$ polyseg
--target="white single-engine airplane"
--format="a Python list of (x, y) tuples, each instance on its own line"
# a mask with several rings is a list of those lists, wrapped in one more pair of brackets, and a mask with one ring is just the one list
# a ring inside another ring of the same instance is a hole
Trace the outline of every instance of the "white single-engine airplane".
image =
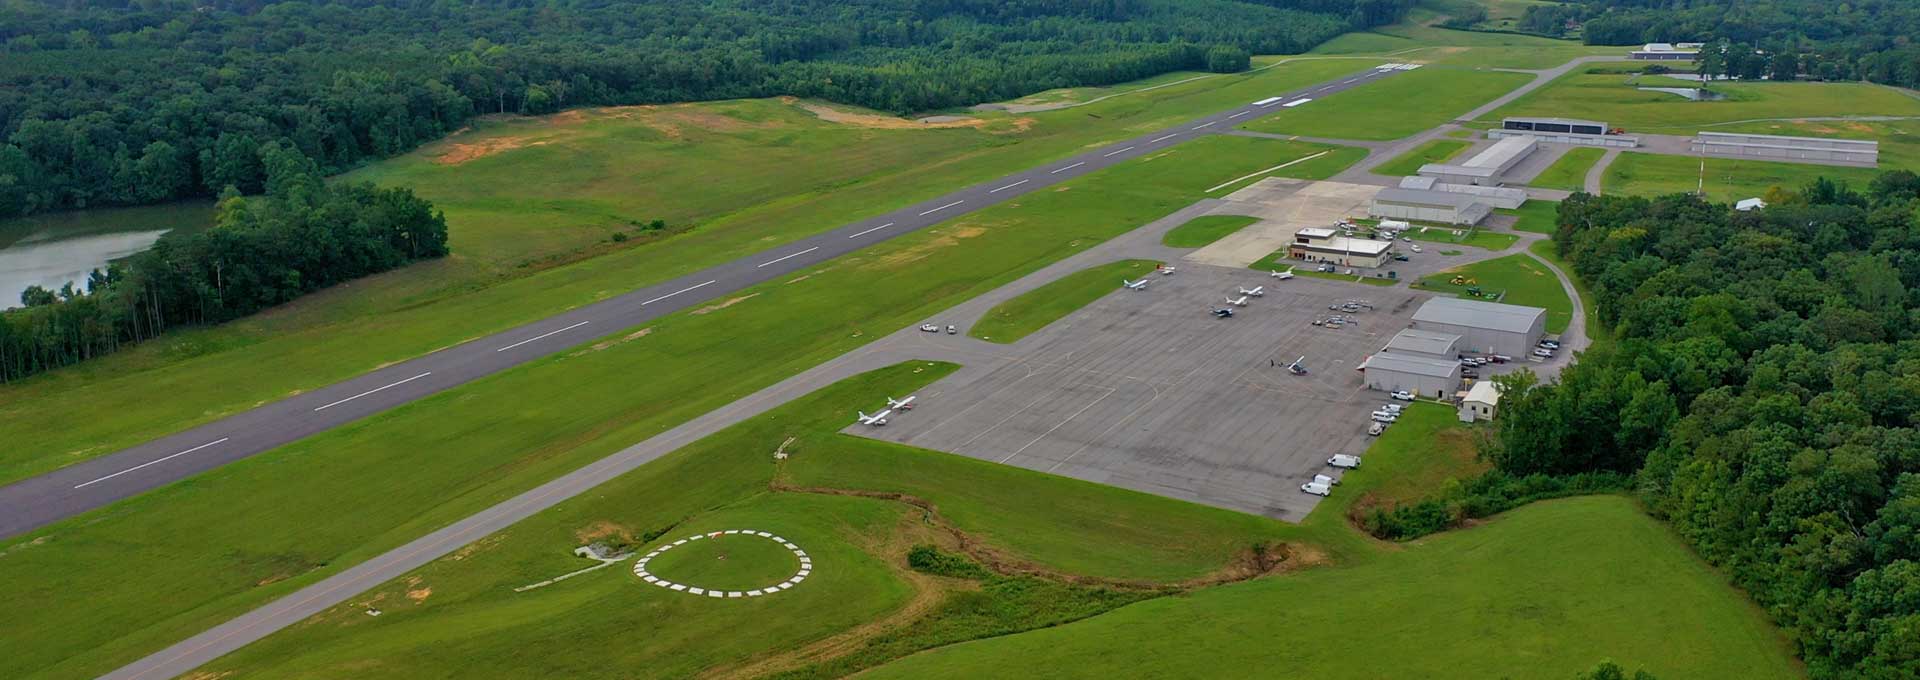
[(1164, 265), (1160, 265), (1155, 268), (1157, 272), (1162, 275), (1171, 275), (1175, 273), (1176, 267)]
[(1309, 372), (1303, 363), (1305, 358), (1304, 354), (1286, 367), (1293, 375), (1305, 375)]
[(1264, 297), (1264, 286), (1257, 286), (1251, 289), (1248, 289), (1244, 287), (1239, 287), (1238, 292), (1243, 295), (1254, 297)]
[(1227, 302), (1235, 306), (1246, 306), (1248, 302), (1249, 298), (1247, 295), (1243, 295), (1238, 298), (1236, 298), (1229, 296), (1226, 297)]
[(1149, 280), (1145, 279), (1137, 281), (1130, 281), (1123, 278), (1123, 287), (1130, 290), (1143, 290), (1149, 285)]
[(887, 398), (887, 402), (891, 410), (909, 411), (913, 409), (913, 403), (918, 396), (910, 396), (902, 400), (896, 400), (890, 397)]
[(857, 411), (859, 423), (870, 426), (883, 426), (887, 424), (886, 418), (891, 414), (891, 410), (889, 409), (870, 416), (861, 411)]
[(1271, 277), (1283, 280), (1287, 280), (1295, 277), (1291, 269), (1284, 271), (1275, 270), (1271, 272)]

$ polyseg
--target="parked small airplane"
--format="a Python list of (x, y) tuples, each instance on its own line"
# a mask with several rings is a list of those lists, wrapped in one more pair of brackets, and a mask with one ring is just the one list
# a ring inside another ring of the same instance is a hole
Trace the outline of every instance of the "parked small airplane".
[(917, 397), (912, 395), (902, 400), (896, 400), (890, 397), (887, 398), (887, 402), (891, 410), (896, 410), (905, 411), (913, 409), (913, 403)]
[(1144, 279), (1137, 281), (1130, 281), (1123, 278), (1123, 287), (1130, 290), (1144, 290), (1148, 285), (1150, 280)]
[(1238, 292), (1243, 295), (1254, 297), (1264, 297), (1264, 286), (1257, 286), (1251, 289), (1243, 287), (1238, 288)]
[(1242, 297), (1236, 298), (1229, 296), (1226, 297), (1226, 301), (1230, 304), (1236, 306), (1244, 306), (1248, 303), (1249, 297), (1245, 295), (1240, 296)]
[(1295, 277), (1291, 269), (1284, 271), (1275, 270), (1271, 272), (1271, 277), (1283, 280), (1287, 280)]
[(1164, 265), (1160, 265), (1155, 268), (1157, 272), (1162, 275), (1170, 275), (1176, 272), (1176, 267)]
[(1230, 318), (1234, 315), (1234, 311), (1230, 308), (1211, 308), (1210, 310), (1213, 315), (1220, 318)]
[(1304, 375), (1308, 374), (1308, 370), (1303, 364), (1305, 356), (1303, 355), (1287, 366), (1287, 368), (1293, 375)]
[(857, 411), (859, 422), (866, 425), (873, 426), (884, 426), (887, 422), (886, 418), (891, 414), (891, 410), (889, 409), (870, 416), (861, 411)]

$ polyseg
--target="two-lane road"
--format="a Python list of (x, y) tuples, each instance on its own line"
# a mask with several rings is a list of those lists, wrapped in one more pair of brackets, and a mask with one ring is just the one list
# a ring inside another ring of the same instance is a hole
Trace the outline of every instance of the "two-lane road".
[(1016, 173), (700, 271), (380, 369), (329, 386), (293, 396), (134, 447), (0, 488), (0, 537), (13, 536), (409, 402), (766, 281), (777, 279), (839, 256), (1153, 152), (1321, 97), (1399, 72), (1371, 69), (1334, 81), (1286, 93)]

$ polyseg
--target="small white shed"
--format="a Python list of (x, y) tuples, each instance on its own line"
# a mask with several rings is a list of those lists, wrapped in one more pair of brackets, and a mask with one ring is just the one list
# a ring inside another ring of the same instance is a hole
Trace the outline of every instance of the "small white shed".
[(1480, 420), (1490, 420), (1495, 417), (1501, 394), (1498, 387), (1491, 381), (1481, 380), (1472, 385), (1459, 407), (1458, 416), (1461, 422), (1474, 422)]

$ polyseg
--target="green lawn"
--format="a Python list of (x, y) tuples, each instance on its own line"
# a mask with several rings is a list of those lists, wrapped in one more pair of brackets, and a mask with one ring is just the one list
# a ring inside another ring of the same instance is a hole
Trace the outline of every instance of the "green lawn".
[(1479, 228), (1466, 229), (1448, 225), (1438, 226), (1424, 226), (1416, 224), (1413, 228), (1405, 232), (1406, 236), (1417, 241), (1469, 246), (1494, 251), (1504, 250), (1512, 246), (1519, 238), (1516, 234), (1491, 231)]
[[(897, 130), (827, 123), (781, 100), (759, 100), (601, 110), (538, 118), (481, 121), (472, 131), (354, 173), (348, 177), (410, 186), (447, 212), (454, 256), (346, 284), (237, 323), (177, 333), (127, 351), (0, 389), (0, 483), (106, 453), (390, 363), (660, 281), (1013, 171), (1289, 89), (1366, 69), (1377, 59), (1295, 61), (1259, 72), (1204, 79), (1062, 111), (1019, 116), (986, 113), (987, 128)], [(1273, 145), (1274, 153), (1209, 179), (1199, 190), (1327, 147)], [(607, 235), (655, 217), (689, 229), (657, 242), (642, 238), (612, 245)], [(1329, 175), (1355, 156), (1336, 153), (1285, 172)], [(435, 160), (488, 148), (500, 151), (454, 165)], [(854, 316), (838, 315), (842, 329), (859, 322)]]
[(1493, 125), (1506, 116), (1570, 116), (1601, 121), (1634, 132), (1691, 135), (1711, 124), (1767, 118), (1795, 118), (1811, 116), (1878, 115), (1920, 115), (1920, 100), (1880, 86), (1861, 83), (1765, 82), (1716, 83), (1711, 88), (1728, 96), (1726, 100), (1694, 102), (1671, 94), (1640, 91), (1626, 81), (1637, 66), (1603, 65), (1577, 70), (1485, 116), (1479, 123)]
[(1528, 183), (1528, 186), (1577, 192), (1585, 190), (1585, 179), (1589, 171), (1605, 153), (1605, 149), (1589, 147), (1581, 147), (1569, 150), (1546, 169)]
[[(1565, 331), (1570, 321), (1572, 304), (1557, 278), (1546, 268), (1524, 254), (1515, 254), (1450, 269), (1422, 278), (1415, 287), (1466, 297), (1467, 288), (1476, 286), (1488, 293), (1505, 293), (1499, 302), (1547, 309), (1545, 325), (1547, 333), (1559, 333)], [(1475, 282), (1470, 284), (1456, 285), (1449, 282), (1456, 275)]]
[(1560, 258), (1557, 244), (1548, 238), (1534, 242), (1528, 247), (1529, 252), (1547, 261), (1567, 274), (1583, 304), (1586, 334), (1595, 346), (1607, 341), (1611, 336), (1598, 318), (1595, 298), (1584, 281), (1574, 273), (1570, 265)]
[(1367, 140), (1390, 140), (1406, 137), (1442, 124), (1530, 81), (1530, 75), (1431, 66), (1393, 76), (1321, 98), (1293, 109), (1284, 109), (1243, 125), (1245, 129), (1266, 132)]
[(1694, 192), (1697, 186), (1704, 186), (1705, 194), (1711, 201), (1729, 202), (1762, 195), (1773, 185), (1795, 190), (1821, 176), (1849, 182), (1856, 187), (1863, 187), (1880, 172), (1874, 169), (1708, 157), (1704, 159), (1704, 175), (1700, 157), (1670, 156), (1628, 152), (1621, 154), (1605, 172), (1603, 189), (1606, 193), (1649, 196)]
[(1446, 139), (1437, 139), (1427, 142), (1388, 162), (1373, 169), (1376, 174), (1391, 176), (1416, 176), (1420, 168), (1428, 163), (1443, 163), (1457, 156), (1472, 146), (1471, 142)]
[[(779, 543), (754, 535), (731, 534), (702, 538), (673, 548), (648, 561), (649, 573), (673, 582), (711, 590), (744, 591), (775, 586), (795, 575), (801, 566), (799, 558)], [(685, 538), (686, 534), (671, 534), (661, 540)], [(742, 527), (757, 528), (751, 523)]]
[[(1575, 58), (1592, 55), (1624, 55), (1628, 48), (1584, 45), (1575, 40), (1561, 40), (1529, 35), (1452, 30), (1433, 25), (1444, 19), (1445, 8), (1421, 6), (1410, 12), (1408, 18), (1396, 24), (1344, 35), (1315, 47), (1310, 54), (1347, 55), (1370, 54), (1385, 55), (1396, 61), (1410, 61), (1468, 68), (1497, 68), (1542, 69), (1557, 66)], [(1491, 7), (1489, 13), (1497, 17), (1503, 13), (1498, 7)]]
[(1557, 232), (1557, 218), (1559, 202), (1532, 199), (1526, 201), (1518, 209), (1495, 209), (1497, 214), (1517, 216), (1518, 220), (1512, 228), (1516, 231), (1546, 234), (1551, 235)]
[(1163, 236), (1162, 243), (1170, 247), (1181, 248), (1199, 248), (1210, 244), (1245, 227), (1258, 222), (1260, 218), (1232, 215), (1211, 215), (1196, 218), (1172, 229)]
[(1542, 502), (1508, 513), (1483, 526), (1434, 536), (1351, 569), (1321, 569), (1145, 602), (1073, 624), (944, 648), (882, 666), (867, 678), (1049, 677), (1054, 678), (1170, 677), (1227, 677), (1268, 672), (1310, 678), (1570, 678), (1607, 658), (1669, 678), (1798, 678), (1801, 674), (1780, 635), (1717, 573), (1699, 561), (1667, 527), (1646, 516), (1624, 497), (1601, 496)]
[[(1088, 247), (1188, 205), (1209, 186), (1272, 164), (1272, 157), (1297, 157), (1299, 148), (1287, 142), (1231, 136), (1209, 136), (863, 250), (792, 279), (769, 282), (741, 292), (732, 306), (702, 314), (692, 309), (656, 321), (643, 333), (625, 332), (415, 402), (0, 543), (0, 600), (15, 605), (3, 632), (28, 652), (0, 656), (0, 677), (97, 674), (564, 473)], [(88, 592), (88, 607), (63, 606), (72, 592)], [(140, 579), (127, 579), (126, 564), (140, 564)]]
[(1065, 276), (1007, 300), (988, 310), (969, 332), (972, 337), (1003, 343), (1012, 343), (1110, 293), (1122, 289), (1122, 282), (1128, 280), (1149, 280), (1160, 262), (1145, 260), (1123, 260), (1082, 270)]

